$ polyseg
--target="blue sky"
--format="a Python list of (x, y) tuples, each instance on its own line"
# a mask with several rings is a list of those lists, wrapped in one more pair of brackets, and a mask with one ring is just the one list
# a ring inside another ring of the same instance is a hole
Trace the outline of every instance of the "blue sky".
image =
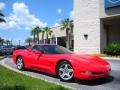
[(18, 40), (21, 40), (21, 44), (24, 44), (24, 40), (28, 37), (30, 37), (30, 33), (31, 29), (37, 25), (41, 27), (49, 26), (50, 27), (57, 26), (61, 20), (68, 17), (73, 18), (73, 0), (0, 0), (0, 10), (5, 14), (5, 18), (7, 22), (8, 23), (0, 23), (0, 37), (11, 40), (12, 39), (15, 44), (18, 44)]

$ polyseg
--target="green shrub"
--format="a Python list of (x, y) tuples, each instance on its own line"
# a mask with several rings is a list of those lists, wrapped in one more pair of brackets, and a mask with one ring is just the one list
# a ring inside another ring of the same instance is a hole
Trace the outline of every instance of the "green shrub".
[(111, 44), (105, 49), (104, 53), (110, 55), (120, 55), (120, 44)]

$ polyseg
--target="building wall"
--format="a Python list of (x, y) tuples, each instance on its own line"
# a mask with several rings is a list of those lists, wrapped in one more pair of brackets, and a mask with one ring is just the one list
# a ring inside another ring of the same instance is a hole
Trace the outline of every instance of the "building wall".
[[(53, 34), (54, 37), (61, 37), (66, 36), (66, 34), (65, 30), (61, 30), (60, 27), (61, 26), (56, 26), (58, 27), (53, 27), (50, 29), (54, 32), (52, 33), (51, 37), (49, 34), (49, 37), (50, 39)], [(41, 38), (42, 34), (41, 32), (39, 35), (40, 41), (42, 38), (42, 36)], [(44, 39), (46, 39), (46, 34), (44, 34)]]
[(51, 28), (52, 32), (53, 30), (53, 35), (56, 37), (61, 37), (66, 36), (66, 32), (65, 31), (67, 30), (62, 30), (61, 31), (60, 26), (56, 27)]
[(114, 16), (116, 16), (120, 15), (120, 7), (116, 7), (105, 9), (105, 0), (97, 0), (99, 1), (100, 9), (100, 17), (102, 18), (106, 18)]
[(107, 46), (107, 28), (104, 27), (104, 20), (103, 22), (100, 18), (100, 49), (102, 53)]
[[(111, 25), (113, 24), (113, 20), (115, 23), (117, 21), (114, 21), (115, 18), (119, 18), (120, 20), (120, 7), (116, 7), (107, 9), (105, 9), (104, 2), (106, 0), (74, 0), (74, 31), (73, 29), (74, 37), (74, 52), (77, 53), (101, 53), (107, 46), (108, 42), (116, 42), (114, 41), (120, 42), (120, 39), (117, 38), (120, 38), (120, 27), (114, 26), (106, 28), (105, 25), (106, 24)], [(61, 31), (60, 26), (58, 27), (54, 27), (50, 29), (54, 32), (51, 34), (55, 37), (62, 37), (66, 36), (66, 34), (65, 30)], [(108, 33), (108, 28), (110, 28), (109, 31), (109, 36), (107, 35)], [(86, 37), (83, 35), (88, 35), (88, 38), (84, 38)], [(46, 35), (45, 33), (44, 39), (46, 39)], [(40, 40), (41, 38), (41, 33), (40, 35)], [(51, 38), (51, 36), (48, 37)], [(110, 20), (110, 24), (109, 22)], [(112, 21), (112, 24), (111, 23)]]
[[(106, 48), (109, 43), (112, 43), (120, 41), (119, 39), (120, 33), (119, 29), (120, 29), (119, 25), (117, 24), (120, 22), (115, 23), (118, 25), (112, 25), (117, 21), (118, 21), (119, 18), (120, 20), (120, 6), (116, 7), (109, 8), (105, 9), (105, 0), (99, 0), (100, 12), (100, 22), (101, 20), (100, 28), (101, 34), (100, 32), (101, 36), (100, 34), (101, 38), (101, 42), (100, 40), (101, 45), (100, 48), (101, 48), (101, 52)], [(107, 27), (104, 26), (108, 25), (107, 26)]]
[[(100, 14), (99, 0), (74, 0), (74, 10), (75, 14), (74, 19), (74, 52), (77, 53), (100, 53), (100, 16), (99, 12)], [(88, 34), (88, 38), (87, 40), (85, 39), (84, 34)]]
[(118, 25), (112, 25), (109, 30), (108, 33), (108, 44), (113, 43), (120, 43), (120, 26)]

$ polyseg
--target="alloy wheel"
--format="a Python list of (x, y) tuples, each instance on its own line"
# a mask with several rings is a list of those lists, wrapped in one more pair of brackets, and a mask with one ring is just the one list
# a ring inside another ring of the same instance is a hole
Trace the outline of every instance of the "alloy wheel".
[(23, 70), (23, 59), (20, 57), (18, 57), (17, 62), (17, 67), (19, 70)]
[(59, 67), (58, 73), (60, 78), (65, 81), (69, 81), (69, 80), (73, 79), (73, 73), (74, 75), (73, 69), (71, 65), (67, 63), (63, 63), (65, 64), (61, 64)]

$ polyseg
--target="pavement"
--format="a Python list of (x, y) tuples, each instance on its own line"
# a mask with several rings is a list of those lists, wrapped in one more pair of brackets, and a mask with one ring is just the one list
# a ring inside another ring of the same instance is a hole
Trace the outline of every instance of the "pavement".
[[(24, 73), (25, 74), (36, 78), (43, 79), (43, 80), (57, 84), (63, 85), (63, 86), (78, 90), (120, 90), (120, 59), (115, 60), (112, 58), (107, 58), (106, 60), (110, 63), (112, 71), (111, 70), (111, 75), (109, 77), (93, 81), (82, 81), (78, 80), (80, 81), (76, 80), (75, 82), (63, 82), (59, 80), (59, 79), (54, 76), (38, 72), (29, 70), (23, 71), (22, 72), (16, 69), (16, 65), (14, 64), (13, 63), (11, 58), (4, 58), (6, 59), (2, 60), (2, 63), (0, 60), (0, 63), (6, 67), (20, 73)], [(105, 60), (105, 57), (104, 58)]]
[(120, 60), (120, 58), (110, 57), (100, 57), (106, 60)]

